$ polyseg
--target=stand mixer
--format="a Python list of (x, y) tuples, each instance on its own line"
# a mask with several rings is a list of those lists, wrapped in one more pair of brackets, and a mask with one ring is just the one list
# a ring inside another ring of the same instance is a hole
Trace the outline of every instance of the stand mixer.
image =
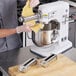
[(24, 21), (26, 22), (30, 20), (34, 20), (34, 19), (38, 22), (43, 24), (44, 27), (38, 31), (38, 33), (33, 32), (32, 35), (32, 40), (34, 44), (34, 45), (30, 47), (31, 52), (32, 52), (38, 55), (45, 57), (50, 56), (52, 54), (58, 54), (63, 52), (67, 50), (72, 47), (72, 43), (68, 40), (68, 36), (69, 22), (69, 4), (67, 2), (61, 1), (56, 1), (56, 2), (44, 4), (39, 6), (38, 13), (32, 16), (26, 17), (21, 17), (20, 20), (21, 22)]

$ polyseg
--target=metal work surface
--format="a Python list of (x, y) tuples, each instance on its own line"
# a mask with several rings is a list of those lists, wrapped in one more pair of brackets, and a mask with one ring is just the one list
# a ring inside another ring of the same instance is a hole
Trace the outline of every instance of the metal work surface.
[(5, 52), (1, 53), (0, 54), (0, 66), (6, 71), (8, 71), (8, 67), (20, 64), (32, 57), (38, 57), (30, 52), (28, 47), (25, 48), (17, 49)]

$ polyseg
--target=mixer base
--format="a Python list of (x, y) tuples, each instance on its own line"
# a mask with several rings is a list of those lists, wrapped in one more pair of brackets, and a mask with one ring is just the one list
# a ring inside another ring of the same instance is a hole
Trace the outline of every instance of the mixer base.
[(30, 48), (31, 52), (32, 52), (37, 55), (39, 55), (43, 57), (49, 56), (49, 55), (53, 53), (54, 54), (58, 54), (63, 52), (71, 48), (72, 47), (72, 43), (68, 40), (64, 42), (60, 45), (56, 44), (55, 44), (51, 46), (45, 47), (38, 47), (34, 45), (30, 47), (32, 48)]

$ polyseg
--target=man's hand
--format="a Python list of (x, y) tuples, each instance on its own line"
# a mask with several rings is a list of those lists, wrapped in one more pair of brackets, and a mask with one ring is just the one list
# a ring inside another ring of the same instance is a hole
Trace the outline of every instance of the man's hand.
[(16, 29), (17, 33), (25, 32), (29, 32), (32, 31), (31, 28), (31, 26), (34, 26), (32, 24), (28, 23), (24, 24), (22, 26), (18, 26)]
[(38, 5), (40, 2), (39, 0), (30, 0), (30, 7), (34, 7)]

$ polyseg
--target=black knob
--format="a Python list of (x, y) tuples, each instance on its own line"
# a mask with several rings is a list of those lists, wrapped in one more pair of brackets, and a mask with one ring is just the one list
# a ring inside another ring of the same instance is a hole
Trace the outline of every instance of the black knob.
[(19, 22), (24, 22), (24, 18), (23, 17), (19, 17)]

